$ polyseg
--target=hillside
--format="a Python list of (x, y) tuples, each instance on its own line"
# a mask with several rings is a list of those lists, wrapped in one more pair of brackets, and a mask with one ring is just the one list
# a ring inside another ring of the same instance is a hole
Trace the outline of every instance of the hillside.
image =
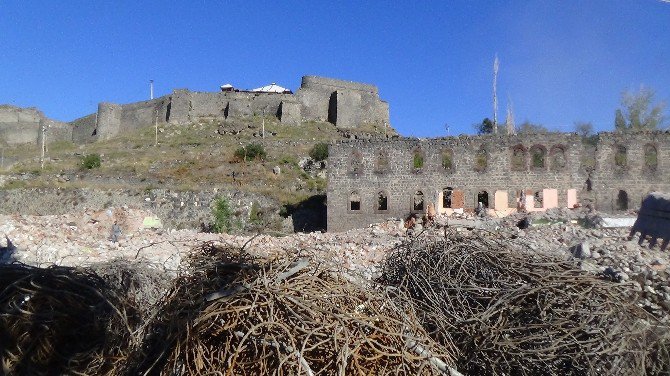
[[(70, 189), (85, 188), (97, 190), (135, 190), (145, 192), (156, 190), (196, 191), (217, 189), (225, 191), (237, 191), (266, 197), (275, 201), (281, 207), (294, 207), (326, 192), (325, 166), (310, 164), (309, 152), (316, 143), (326, 143), (353, 137), (384, 137), (384, 130), (373, 126), (345, 132), (326, 122), (306, 122), (296, 126), (286, 126), (273, 117), (254, 117), (247, 120), (198, 122), (187, 125), (159, 124), (157, 135), (154, 127), (143, 128), (110, 140), (80, 145), (61, 141), (48, 144), (43, 169), (40, 162), (40, 147), (35, 145), (22, 145), (3, 149), (2, 165), (0, 179), (3, 190), (30, 188), (55, 188)], [(235, 156), (235, 151), (250, 144), (260, 144), (266, 152), (266, 158), (244, 162)], [(87, 169), (82, 165), (83, 157), (98, 153), (101, 162), (99, 167)], [(387, 135), (397, 134), (391, 128)], [(261, 136), (265, 124), (265, 139)]]

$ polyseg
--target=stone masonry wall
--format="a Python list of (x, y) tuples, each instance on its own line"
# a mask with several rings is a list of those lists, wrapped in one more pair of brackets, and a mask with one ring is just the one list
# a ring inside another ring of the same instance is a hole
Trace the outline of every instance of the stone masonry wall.
[(99, 103), (97, 113), (80, 118), (68, 124), (47, 120), (41, 112), (33, 108), (19, 108), (11, 106), (0, 106), (0, 143), (10, 144), (36, 143), (39, 137), (40, 121), (44, 120), (53, 127), (52, 136), (47, 138), (48, 142), (59, 140), (70, 140), (76, 143), (83, 143), (110, 139), (124, 132), (160, 123), (183, 124), (203, 120), (245, 119), (255, 116), (274, 116), (286, 125), (293, 125), (305, 121), (329, 121), (341, 128), (355, 128), (367, 124), (388, 125), (389, 121), (388, 103), (380, 100), (376, 86), (313, 76), (304, 76), (298, 94), (287, 94), (252, 92), (192, 92), (186, 89), (174, 90), (172, 94), (151, 100), (120, 105), (106, 102)]
[(335, 123), (339, 128), (354, 128), (366, 123), (383, 125), (389, 123), (388, 103), (380, 101), (377, 86), (316, 76), (303, 76), (301, 86), (296, 95), (302, 104), (302, 120), (327, 121)]
[(42, 134), (42, 127), (43, 125), (48, 133), (46, 139), (47, 143), (64, 140), (71, 140), (72, 136), (72, 132), (71, 127), (67, 124), (46, 118), (43, 113), (35, 108), (21, 108), (13, 106), (3, 105), (0, 108), (0, 144), (8, 145), (33, 144), (41, 142)]
[[(670, 132), (643, 132), (639, 133), (599, 133), (599, 141), (596, 153), (596, 169), (592, 175), (593, 189), (597, 206), (601, 210), (610, 211), (625, 210), (626, 207), (635, 209), (639, 207), (642, 200), (647, 194), (653, 191), (659, 191), (670, 192)], [(618, 158), (617, 150), (621, 151)]]
[[(599, 211), (626, 210), (612, 207), (621, 189), (627, 192), (629, 209), (639, 207), (640, 198), (651, 190), (670, 191), (670, 168), (667, 156), (670, 151), (670, 133), (656, 132), (632, 135), (602, 134), (596, 152), (597, 165), (595, 171), (590, 174), (580, 165), (585, 149), (578, 135), (556, 133), (515, 136), (464, 136), (436, 139), (399, 139), (391, 141), (347, 141), (331, 145), (329, 150), (328, 189), (328, 231), (340, 231), (363, 226), (392, 217), (404, 218), (413, 212), (423, 212), (430, 202), (440, 211), (444, 211), (443, 198), (445, 188), (452, 189), (452, 208), (474, 209), (482, 198), (479, 193), (486, 193), (490, 208), (494, 208), (497, 195), (508, 198), (501, 209), (515, 208), (522, 191), (528, 196), (542, 195), (549, 190), (556, 190), (559, 208), (568, 206), (568, 190), (575, 190), (578, 196), (595, 193), (595, 206)], [(613, 169), (614, 159), (611, 146), (618, 142), (625, 142), (628, 152), (628, 166), (625, 172)], [(642, 167), (644, 146), (649, 143), (657, 148), (657, 166), (653, 171)], [(424, 210), (413, 210), (416, 192), (423, 193)], [(378, 198), (380, 193), (387, 198), (387, 210), (379, 210)], [(421, 168), (415, 168), (415, 158), (424, 160)], [(352, 201), (360, 203), (360, 210), (352, 210)], [(588, 192), (587, 178), (593, 192)], [(450, 161), (445, 169), (444, 159)]]

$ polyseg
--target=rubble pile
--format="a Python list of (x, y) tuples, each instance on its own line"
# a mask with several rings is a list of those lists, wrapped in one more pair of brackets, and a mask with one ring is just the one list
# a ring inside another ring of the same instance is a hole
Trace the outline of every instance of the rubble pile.
[[(508, 374), (536, 374), (549, 371), (567, 374), (601, 370), (629, 373), (663, 374), (670, 371), (670, 283), (668, 279), (669, 252), (638, 245), (638, 238), (627, 239), (631, 228), (601, 228), (596, 214), (583, 209), (550, 211), (495, 218), (464, 213), (449, 217), (434, 214), (429, 218), (395, 219), (343, 233), (297, 233), (284, 236), (215, 234), (162, 228), (158, 219), (148, 211), (123, 207), (59, 216), (0, 216), (0, 265), (12, 271), (0, 275), (0, 308), (3, 312), (0, 342), (15, 346), (1, 356), (6, 372), (25, 368), (32, 374), (39, 374), (53, 363), (65, 373), (128, 374), (149, 373), (176, 374), (213, 374), (224, 368), (235, 374), (253, 374), (260, 369), (279, 374), (317, 374), (342, 369), (359, 374), (383, 374), (399, 368), (410, 374), (458, 373), (485, 374), (485, 368)], [(91, 339), (100, 334), (110, 341), (94, 341), (68, 355), (72, 362), (47, 355), (79, 320)], [(92, 294), (77, 302), (76, 288), (85, 288)], [(40, 349), (39, 356), (21, 353), (18, 349)], [(96, 325), (83, 318), (106, 317)], [(54, 328), (47, 336), (37, 330), (41, 327)], [(390, 369), (379, 368), (381, 364), (393, 364)], [(32, 363), (20, 360), (31, 355)]]

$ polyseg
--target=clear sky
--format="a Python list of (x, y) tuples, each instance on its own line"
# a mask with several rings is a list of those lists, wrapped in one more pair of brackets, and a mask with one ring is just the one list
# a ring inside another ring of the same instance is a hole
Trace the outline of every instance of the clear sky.
[(155, 80), (156, 96), (168, 94), (175, 88), (216, 92), (221, 84), (230, 83), (240, 88), (258, 87), (273, 82), (297, 91), (302, 75), (317, 75), (376, 84), (382, 98), (390, 103), (391, 124), (405, 136), (445, 136), (445, 123), (450, 125), (450, 135), (473, 132), (472, 124), (492, 115), (492, 64), (496, 52), (500, 60), (498, 85), (499, 119), (504, 120), (507, 102), (512, 102), (517, 125), (526, 120), (557, 130), (572, 131), (574, 121), (591, 121), (597, 130), (611, 130), (622, 90), (646, 86), (656, 90), (658, 100), (670, 101), (670, 2), (658, 0), (464, 1), (200, 1), (94, 1), (90, 0), (40, 1), (0, 0), (0, 104), (39, 107), (48, 117), (67, 122), (96, 111), (98, 102), (128, 103), (149, 98), (149, 79)]

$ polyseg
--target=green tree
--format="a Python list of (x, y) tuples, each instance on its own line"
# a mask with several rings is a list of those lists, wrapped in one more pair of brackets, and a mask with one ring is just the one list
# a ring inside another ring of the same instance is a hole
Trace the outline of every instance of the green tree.
[(311, 158), (315, 161), (323, 161), (327, 159), (328, 157), (328, 144), (326, 143), (318, 143), (313, 146), (309, 153), (310, 158)]
[(229, 203), (227, 199), (223, 197), (218, 197), (215, 202), (214, 209), (213, 207), (212, 212), (214, 220), (213, 228), (215, 232), (220, 233), (229, 232), (232, 228), (232, 210)]
[(638, 92), (626, 91), (622, 93), (621, 100), (621, 109), (617, 109), (615, 116), (615, 129), (618, 131), (627, 131), (654, 130), (662, 127), (664, 120), (663, 110), (665, 106), (664, 103), (654, 103), (654, 99), (655, 93), (652, 89), (642, 86)]
[(615, 113), (615, 130), (620, 131), (625, 131), (627, 127), (627, 124), (623, 114), (621, 110), (617, 109)]
[(548, 133), (549, 131), (546, 127), (540, 124), (534, 124), (526, 120), (518, 126), (517, 131), (517, 133), (522, 134), (529, 134)]
[(583, 122), (579, 121), (574, 123), (575, 129), (576, 132), (583, 138), (587, 138), (593, 135), (593, 127), (592, 123), (588, 122)]
[(493, 133), (494, 129), (494, 125), (492, 121), (488, 118), (484, 118), (482, 122), (479, 124), (475, 124), (474, 126), (476, 130), (479, 135), (485, 134), (489, 134)]

